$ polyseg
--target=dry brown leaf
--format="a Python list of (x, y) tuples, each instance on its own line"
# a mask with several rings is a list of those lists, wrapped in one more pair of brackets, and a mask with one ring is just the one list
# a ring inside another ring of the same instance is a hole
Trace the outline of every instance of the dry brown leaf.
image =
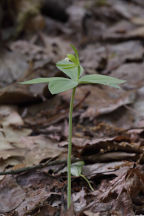
[(96, 200), (91, 203), (91, 208), (92, 212), (102, 212), (101, 206), (102, 202), (104, 207), (105, 206), (103, 210), (105, 212), (109, 211), (112, 215), (117, 213), (119, 215), (129, 216), (134, 215), (133, 202), (135, 203), (134, 199), (135, 200), (137, 200), (137, 197), (140, 196), (140, 192), (142, 192), (143, 194), (144, 189), (143, 185), (144, 179), (144, 175), (143, 171), (141, 167), (132, 168), (130, 164), (130, 166), (120, 168), (118, 172), (117, 173), (118, 176), (112, 180), (108, 182), (109, 181), (103, 181), (103, 182), (100, 186), (99, 190), (92, 193), (96, 196)]
[[(133, 92), (128, 92), (121, 90), (117, 90), (113, 91), (113, 89), (108, 87), (104, 87), (100, 88), (96, 86), (88, 85), (79, 87), (78, 86), (75, 98), (75, 101), (79, 102), (80, 101), (84, 98), (84, 94), (85, 96), (87, 92), (90, 92), (90, 94), (85, 100), (83, 103), (84, 108), (86, 106), (87, 108), (85, 112), (81, 114), (81, 119), (85, 118), (89, 118), (91, 120), (100, 115), (106, 114), (110, 113), (114, 111), (120, 107), (127, 104), (131, 104), (134, 101), (135, 95)], [(60, 93), (61, 97), (67, 101), (71, 100), (70, 99), (71, 91), (66, 91), (68, 92)]]
[(44, 136), (40, 135), (41, 136), (23, 137), (21, 140), (20, 144), (16, 145), (27, 150), (25, 156), (24, 163), (30, 166), (31, 165), (38, 164), (44, 160), (52, 159), (58, 157), (64, 153), (66, 151), (58, 147), (58, 143), (49, 139)]
[[(85, 165), (83, 168), (83, 174), (88, 178), (90, 178), (101, 175), (111, 175), (114, 174), (115, 176), (120, 167), (126, 166), (126, 162), (124, 161), (120, 161), (122, 162), (112, 162), (100, 163), (96, 163), (89, 165)], [(128, 162), (128, 166), (129, 164), (130, 163), (132, 162)]]
[(87, 205), (86, 201), (85, 196), (86, 193), (84, 189), (82, 187), (82, 190), (76, 193), (73, 193), (72, 196), (74, 207), (75, 212), (81, 212), (84, 208), (85, 210), (86, 205)]
[(9, 212), (16, 209), (24, 200), (25, 196), (25, 193), (23, 189), (17, 184), (16, 180), (12, 177), (5, 177), (2, 182), (1, 180), (0, 189), (0, 211), (1, 215), (3, 213)]

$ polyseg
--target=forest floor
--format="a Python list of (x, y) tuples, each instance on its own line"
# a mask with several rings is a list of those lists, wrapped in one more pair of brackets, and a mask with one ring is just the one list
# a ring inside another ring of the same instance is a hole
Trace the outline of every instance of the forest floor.
[[(12, 5), (8, 0), (0, 2), (0, 46), (1, 50), (0, 57), (0, 216), (127, 216), (144, 215), (144, 90), (144, 1), (140, 0), (125, 1), (121, 0), (82, 0), (68, 1), (49, 0), (45, 1), (21, 0)], [(80, 177), (72, 177), (72, 204), (70, 209), (66, 211), (67, 175), (66, 171), (68, 136), (68, 116), (71, 91), (51, 96), (46, 84), (30, 85), (19, 85), (18, 82), (40, 77), (62, 76), (61, 72), (56, 68), (56, 62), (64, 58), (71, 50), (70, 44), (74, 44), (78, 49), (82, 66), (85, 74), (95, 74), (110, 75), (127, 81), (119, 90), (100, 85), (84, 85), (77, 88), (74, 106), (73, 119), (73, 147), (72, 157), (73, 161), (80, 160), (85, 162), (82, 172), (89, 180), (95, 191), (92, 191), (86, 181)]]

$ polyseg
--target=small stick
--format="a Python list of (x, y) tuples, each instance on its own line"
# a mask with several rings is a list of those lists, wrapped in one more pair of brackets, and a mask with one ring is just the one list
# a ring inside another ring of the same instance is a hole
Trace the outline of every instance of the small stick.
[[(14, 175), (29, 171), (37, 169), (40, 169), (48, 166), (52, 166), (56, 165), (65, 164), (66, 166), (67, 162), (66, 160), (58, 160), (52, 161), (51, 159), (49, 160), (45, 163), (32, 166), (22, 168), (14, 170), (0, 172), (0, 176), (3, 175)], [(73, 163), (79, 160), (73, 159), (72, 161)]]

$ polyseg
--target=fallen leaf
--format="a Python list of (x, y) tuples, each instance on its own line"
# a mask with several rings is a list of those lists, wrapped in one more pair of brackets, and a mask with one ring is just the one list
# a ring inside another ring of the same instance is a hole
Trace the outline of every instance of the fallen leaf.
[[(100, 163), (96, 163), (89, 165), (85, 165), (83, 168), (83, 174), (89, 179), (93, 177), (95, 177), (101, 175), (112, 175), (112, 174), (116, 175), (118, 169), (119, 171), (120, 167), (126, 166), (126, 162), (125, 161), (121, 161), (119, 162), (112, 162)], [(130, 163), (132, 162), (128, 162), (128, 166), (129, 164)]]
[(1, 181), (0, 188), (0, 213), (6, 213), (16, 209), (24, 200), (25, 196), (25, 193), (23, 189), (17, 184), (16, 180), (12, 177), (6, 177)]
[(65, 150), (58, 147), (58, 144), (55, 140), (55, 142), (49, 139), (44, 136), (40, 135), (41, 136), (24, 137), (21, 139), (20, 144), (17, 144), (17, 147), (23, 148), (27, 150), (25, 156), (24, 163), (28, 165), (28, 166), (33, 165), (34, 165), (38, 164), (44, 160), (52, 159), (60, 156)]
[(128, 33), (129, 36), (135, 38), (142, 38), (140, 39), (144, 38), (144, 27), (141, 27), (137, 28), (133, 30)]
[[(143, 184), (144, 178), (143, 172), (140, 167), (134, 168), (126, 167), (122, 167), (117, 174), (118, 174), (118, 176), (112, 180), (108, 182), (104, 181), (103, 182), (100, 187), (98, 191), (93, 192), (94, 195), (95, 193), (96, 199), (92, 204), (91, 202), (91, 208), (90, 208), (94, 213), (98, 212), (102, 212), (101, 204), (102, 201), (104, 206), (103, 211), (105, 212), (109, 211), (112, 215), (117, 213), (117, 214), (129, 216), (134, 215), (133, 203), (136, 198), (141, 194), (139, 193), (144, 191)], [(109, 208), (108, 206), (109, 203)]]
[(2, 54), (1, 53), (0, 64), (0, 87), (6, 87), (6, 86), (16, 82), (18, 80), (25, 75), (27, 71), (29, 66), (25, 59), (23, 55), (15, 51), (12, 52), (4, 50)]
[[(90, 92), (90, 94), (85, 100), (83, 104), (84, 107), (88, 107), (85, 112), (82, 113), (81, 118), (81, 119), (86, 118), (90, 118), (90, 120), (92, 120), (96, 117), (100, 115), (106, 114), (110, 113), (114, 111), (120, 107), (127, 104), (131, 104), (134, 101), (135, 95), (133, 92), (126, 92), (122, 90), (115, 90), (114, 92), (112, 88), (104, 87), (100, 88), (96, 86), (86, 85), (88, 86), (82, 86), (77, 88), (77, 92), (74, 100), (78, 102), (81, 101), (84, 96), (87, 92)], [(69, 102), (71, 91), (68, 91), (60, 94), (63, 99)], [(95, 98), (95, 100), (92, 99)]]
[(79, 212), (83, 210), (86, 206), (86, 201), (84, 197), (85, 197), (85, 192), (83, 188), (82, 190), (76, 193), (73, 193), (72, 196), (74, 204), (74, 208), (75, 212)]
[[(138, 88), (136, 87), (140, 87), (142, 86), (143, 78), (144, 80), (143, 74), (142, 72), (144, 68), (144, 64), (142, 63), (133, 63), (129, 64), (125, 64), (121, 65), (118, 69), (112, 71), (111, 76), (115, 76), (119, 78), (121, 77), (125, 80), (127, 80), (126, 88), (131, 89)], [(139, 74), (139, 76), (136, 75)]]
[(34, 215), (37, 216), (47, 216), (48, 213), (50, 215), (48, 216), (52, 216), (56, 214), (57, 210), (57, 208), (51, 206), (47, 204), (47, 205), (40, 206), (38, 210)]

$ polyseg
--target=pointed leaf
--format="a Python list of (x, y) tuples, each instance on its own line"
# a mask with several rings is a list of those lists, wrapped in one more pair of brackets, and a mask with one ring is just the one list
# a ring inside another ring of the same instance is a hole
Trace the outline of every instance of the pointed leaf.
[[(78, 67), (79, 66), (71, 62), (64, 59), (64, 60), (57, 62), (56, 67), (57, 65), (57, 68), (67, 75), (67, 76), (76, 81), (77, 79)], [(81, 65), (80, 67), (80, 75), (82, 75), (83, 71), (83, 69)]]
[(72, 54), (67, 54), (68, 59), (76, 65), (78, 64), (76, 57)]
[(123, 83), (127, 81), (123, 80), (121, 80), (116, 78), (104, 75), (94, 74), (90, 75), (86, 75), (80, 78), (79, 80), (79, 84), (85, 84), (89, 83), (94, 84), (102, 84), (110, 86), (117, 88), (121, 88), (118, 85)]
[(90, 181), (86, 178), (87, 177), (82, 174), (82, 169), (84, 165), (84, 161), (79, 161), (77, 162), (72, 164), (71, 169), (71, 174), (74, 176), (78, 177), (82, 177), (88, 184), (91, 190), (94, 191), (94, 189), (91, 184)]
[(74, 176), (79, 177), (81, 175), (82, 169), (81, 167), (77, 166), (72, 166), (71, 169), (71, 174)]
[(83, 165), (84, 167), (84, 162), (83, 161), (79, 161), (77, 162), (72, 164), (71, 169), (71, 173), (73, 176), (77, 176), (77, 177), (81, 176)]
[(61, 80), (61, 77), (52, 77), (48, 78), (38, 78), (26, 81), (22, 82), (18, 82), (21, 84), (36, 84), (43, 83), (47, 83), (51, 81), (58, 80), (60, 78)]
[(56, 94), (62, 92), (73, 88), (77, 86), (78, 84), (79, 83), (70, 79), (64, 78), (59, 78), (61, 79), (54, 80), (49, 82), (49, 83), (48, 87), (50, 91), (52, 94)]
[(78, 64), (79, 64), (79, 57), (77, 49), (74, 47), (75, 46), (71, 44), (71, 46), (75, 53)]

